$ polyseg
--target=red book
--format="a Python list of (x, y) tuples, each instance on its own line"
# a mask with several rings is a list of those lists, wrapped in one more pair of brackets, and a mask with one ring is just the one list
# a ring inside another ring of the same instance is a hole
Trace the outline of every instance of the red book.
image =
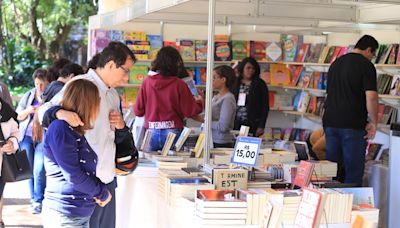
[(311, 45), (306, 43), (301, 45), (299, 50), (297, 54), (296, 61), (297, 62), (304, 62), (306, 56), (308, 52), (310, 46)]
[(314, 113), (316, 109), (317, 97), (315, 96), (313, 96), (310, 100), (308, 109), (308, 113)]
[(333, 55), (332, 56), (330, 63), (332, 63), (336, 60), (340, 53), (343, 47), (338, 47), (340, 46), (336, 47), (336, 48)]
[(173, 47), (179, 51), (180, 50), (179, 45), (176, 41), (164, 41), (163, 44), (164, 47), (168, 46), (172, 46)]
[(300, 77), (301, 73), (303, 70), (303, 66), (296, 66), (292, 72), (291, 71), (292, 75), (291, 86), (296, 86)]
[(378, 108), (377, 121), (379, 123), (381, 123), (382, 119), (382, 116), (384, 112), (385, 106), (384, 104), (379, 104)]
[(250, 56), (254, 58), (258, 61), (266, 61), (266, 50), (267, 42), (261, 41), (249, 41), (251, 42), (250, 49)]
[(300, 161), (300, 164), (297, 169), (296, 176), (293, 183), (292, 184), (291, 189), (294, 189), (295, 186), (297, 186), (301, 188), (307, 187), (310, 183), (313, 171), (314, 171), (315, 164), (308, 161), (302, 161), (304, 160)]
[(318, 87), (319, 79), (320, 81), (321, 72), (314, 72), (314, 76), (313, 81), (312, 88), (317, 89)]
[(277, 93), (274, 91), (269, 91), (269, 105), (270, 109), (274, 108), (275, 94)]

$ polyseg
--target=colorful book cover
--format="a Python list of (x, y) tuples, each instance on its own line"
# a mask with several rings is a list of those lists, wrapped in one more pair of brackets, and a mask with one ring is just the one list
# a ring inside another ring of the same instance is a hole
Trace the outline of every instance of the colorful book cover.
[(314, 113), (316, 108), (317, 98), (318, 97), (315, 96), (311, 97), (308, 107), (308, 108), (307, 112), (310, 113)]
[(348, 47), (342, 47), (337, 57), (338, 58), (348, 53)]
[(196, 40), (195, 43), (196, 61), (207, 61), (207, 47), (208, 49), (207, 42), (209, 41), (205, 40)]
[(295, 66), (292, 70), (291, 75), (292, 73), (292, 79), (290, 85), (292, 86), (296, 86), (301, 75), (302, 71), (304, 71), (304, 70), (303, 66)]
[(195, 59), (195, 45), (194, 40), (184, 39), (180, 39), (179, 42), (179, 46), (180, 46), (179, 50), (183, 61), (194, 61)]
[(308, 109), (308, 107), (310, 100), (311, 97), (309, 93), (305, 92), (301, 92), (301, 93), (297, 107), (297, 111), (302, 113), (306, 113)]
[(286, 86), (290, 85), (291, 81), (291, 74), (290, 69), (285, 66), (287, 65), (281, 64), (271, 64), (270, 67), (271, 81), (271, 85), (274, 86)]
[(125, 99), (126, 107), (133, 107), (135, 104), (137, 96), (138, 96), (139, 88), (125, 88)]
[(393, 44), (393, 46), (388, 58), (387, 64), (395, 64), (396, 62), (396, 55), (398, 51), (399, 47), (399, 44)]
[(299, 104), (300, 98), (302, 93), (301, 91), (297, 91), (296, 95), (294, 97), (293, 104), (294, 110), (297, 110), (297, 108)]
[(291, 134), (291, 133), (293, 129), (291, 128), (286, 128), (285, 130), (284, 128), (283, 140), (289, 141)]
[(266, 52), (267, 42), (261, 41), (250, 41), (250, 56), (254, 58), (258, 61), (265, 61), (267, 60), (266, 56)]
[(300, 35), (290, 35), (282, 34), (281, 36), (281, 40), (283, 52), (283, 61), (286, 62), (294, 62), (295, 60), (297, 51), (299, 47), (302, 43), (302, 36)]
[(336, 48), (336, 46), (332, 46), (330, 47), (329, 48), (328, 53), (323, 63), (330, 63), (331, 60), (335, 52)]
[(393, 76), (393, 77), (390, 89), (390, 95), (396, 96), (400, 96), (400, 75), (397, 75)]
[(241, 60), (249, 56), (250, 56), (250, 41), (245, 41), (233, 40), (232, 43), (232, 60)]
[(297, 186), (301, 188), (307, 187), (310, 183), (312, 175), (314, 170), (315, 164), (310, 162), (305, 161), (301, 160), (296, 172), (296, 176), (292, 185), (292, 189), (295, 187), (293, 186)]
[(282, 59), (282, 49), (280, 44), (276, 42), (268, 42), (266, 48), (266, 60), (269, 61), (274, 61), (272, 62), (281, 61)]
[(322, 50), (319, 56), (317, 63), (324, 63), (326, 58), (327, 58), (327, 56), (329, 52), (330, 47), (329, 46), (325, 46)]
[(124, 32), (120, 30), (112, 30), (108, 31), (108, 37), (109, 37), (111, 41), (122, 42), (123, 44), (124, 40)]
[(318, 83), (320, 82), (320, 78), (322, 74), (321, 72), (314, 72), (313, 74), (313, 78), (312, 82), (313, 82), (311, 87), (315, 89), (319, 88), (318, 87)]
[(92, 45), (92, 56), (93, 56), (97, 53), (101, 52), (104, 48), (108, 46), (108, 45), (111, 41), (109, 37), (108, 36), (108, 31), (104, 30), (94, 30), (93, 34)]
[(297, 84), (298, 87), (305, 88), (309, 88), (310, 85), (312, 85), (313, 76), (313, 72), (311, 71), (303, 71), (302, 70), (301, 75)]
[(147, 75), (148, 71), (148, 66), (144, 65), (133, 65), (132, 69), (129, 76), (129, 84), (141, 84)]
[[(326, 89), (327, 81), (327, 72), (320, 72), (320, 74), (318, 82), (316, 89), (324, 90)], [(316, 81), (315, 78), (314, 81)]]
[(205, 85), (206, 83), (206, 68), (204, 67), (196, 67), (195, 70), (196, 68), (195, 75), (195, 79), (196, 85)]
[(400, 48), (398, 48), (397, 55), (396, 56), (396, 60), (395, 64), (400, 64)]
[(338, 57), (343, 47), (337, 46), (329, 63), (332, 64)]
[(281, 129), (279, 128), (272, 128), (272, 131), (273, 139), (277, 140), (281, 140), (282, 134)]
[(217, 42), (229, 42), (230, 40), (230, 36), (228, 35), (220, 34), (216, 34), (214, 37), (214, 41)]
[(146, 32), (134, 31), (128, 32), (130, 31), (125, 31), (124, 34), (124, 38), (125, 40), (129, 40), (136, 41), (134, 40), (141, 41), (146, 41), (147, 37), (147, 36)]
[(261, 64), (260, 68), (261, 74), (260, 72), (260, 77), (268, 86), (271, 82), (270, 73), (270, 64)]
[(306, 44), (302, 44), (299, 49), (298, 54), (297, 52), (296, 62), (304, 62), (307, 55), (308, 51), (310, 47), (310, 44), (308, 43), (304, 43)]
[(215, 42), (215, 49), (214, 60), (217, 61), (228, 61), (232, 60), (231, 42), (226, 42), (226, 41), (224, 42)]
[(150, 43), (149, 59), (153, 60), (154, 59), (155, 59), (158, 52), (163, 46), (163, 36), (159, 35), (147, 35), (147, 38)]
[(175, 41), (164, 41), (163, 43), (163, 47), (171, 46), (178, 50), (179, 52), (179, 43), (178, 43)]
[(305, 60), (305, 62), (317, 63), (320, 55), (325, 45), (325, 44), (320, 43), (318, 44), (311, 44)]

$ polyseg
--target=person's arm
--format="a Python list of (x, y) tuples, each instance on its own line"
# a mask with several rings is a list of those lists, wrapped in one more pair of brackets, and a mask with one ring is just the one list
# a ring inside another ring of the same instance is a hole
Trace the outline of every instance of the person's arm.
[(212, 129), (224, 133), (228, 132), (232, 129), (229, 128), (233, 121), (232, 117), (234, 117), (235, 113), (236, 104), (234, 99), (229, 99), (225, 98), (222, 102), (221, 110), (220, 114), (219, 119), (218, 121), (212, 121)]
[(17, 120), (22, 121), (26, 119), (30, 114), (34, 112), (35, 109), (29, 104), (28, 103), (29, 98), (32, 92), (33, 91), (27, 91), (29, 92), (25, 93), (18, 104), (16, 111), (18, 114)]
[(134, 112), (136, 116), (141, 117), (145, 115), (145, 85), (146, 81), (144, 81), (139, 90), (134, 107)]
[(267, 119), (269, 112), (269, 100), (268, 96), (269, 96), (268, 92), (268, 88), (264, 82), (260, 78), (260, 88), (259, 86), (260, 92), (260, 97), (256, 99), (260, 99), (260, 109), (261, 113), (260, 114), (260, 119), (257, 128), (256, 135), (257, 137), (265, 133), (264, 132), (264, 131)]
[(375, 91), (366, 91), (366, 98), (367, 110), (369, 115), (370, 121), (367, 125), (365, 131), (366, 129), (367, 133), (366, 138), (368, 139), (372, 139), (374, 138), (376, 133), (377, 125), (378, 102), (378, 93)]
[(18, 141), (22, 140), (21, 139), (21, 134), (18, 127), (18, 123), (12, 118), (11, 119), (4, 123), (1, 123), (2, 126), (1, 127), (2, 129), (6, 129), (7, 127), (7, 131), (9, 134), (7, 138), (7, 143), (1, 147), (1, 151), (2, 151), (8, 154), (15, 153), (17, 150), (19, 146)]
[(52, 152), (52, 154), (63, 175), (67, 182), (73, 184), (76, 190), (93, 196), (101, 201), (105, 201), (108, 197), (109, 193), (105, 184), (100, 181), (95, 175), (88, 175), (86, 170), (83, 169), (80, 165), (80, 159), (76, 137), (66, 124), (60, 121), (52, 123), (55, 125), (50, 126), (47, 136), (48, 140), (48, 144)]

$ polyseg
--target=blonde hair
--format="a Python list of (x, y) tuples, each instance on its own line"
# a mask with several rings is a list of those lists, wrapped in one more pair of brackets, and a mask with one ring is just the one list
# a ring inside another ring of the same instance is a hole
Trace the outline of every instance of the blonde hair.
[(84, 134), (86, 130), (92, 129), (92, 123), (96, 118), (99, 111), (100, 105), (100, 98), (98, 89), (96, 85), (92, 82), (88, 80), (83, 79), (79, 79), (73, 81), (68, 84), (65, 91), (61, 102), (61, 106), (64, 110), (71, 111), (75, 112), (81, 119), (85, 126), (74, 127), (75, 131), (81, 134)]

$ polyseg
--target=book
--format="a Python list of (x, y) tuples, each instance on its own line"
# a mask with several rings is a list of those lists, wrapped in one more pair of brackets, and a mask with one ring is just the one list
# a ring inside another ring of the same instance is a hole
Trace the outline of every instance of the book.
[(333, 56), (335, 52), (336, 48), (336, 46), (332, 46), (330, 47), (329, 48), (328, 53), (323, 63), (330, 63)]
[(150, 43), (149, 59), (155, 59), (156, 56), (158, 52), (163, 46), (163, 36), (159, 35), (147, 35), (147, 38)]
[(304, 71), (304, 67), (302, 66), (296, 66), (293, 68), (292, 69), (291, 73), (292, 77), (290, 85), (292, 86), (296, 86), (300, 77), (302, 72)]
[(396, 96), (400, 96), (400, 75), (394, 75), (392, 81), (390, 88), (390, 95)]
[(187, 139), (191, 131), (191, 129), (187, 127), (184, 127), (175, 145), (175, 149), (176, 151), (180, 151), (182, 147)]
[(190, 77), (186, 77), (182, 79), (187, 85), (193, 96), (196, 97), (198, 96), (196, 84), (192, 77), (188, 76)]
[(288, 68), (283, 64), (272, 64), (271, 63), (270, 68), (271, 86), (286, 86), (290, 85), (291, 81), (291, 73), (289, 68)]
[(176, 136), (176, 134), (171, 132), (169, 132), (165, 141), (164, 147), (162, 148), (161, 155), (166, 156), (167, 156), (169, 151), (170, 151), (171, 148), (173, 143)]
[(196, 61), (206, 61), (207, 59), (207, 40), (196, 40), (195, 43), (195, 47)]
[(129, 75), (129, 84), (140, 84), (143, 82), (147, 75), (148, 71), (148, 66), (144, 65), (133, 65), (131, 71)]
[(196, 67), (195, 70), (195, 79), (196, 85), (205, 85), (206, 83), (206, 76), (207, 78), (206, 72), (206, 68), (204, 67)]
[(177, 50), (179, 51), (180, 47), (179, 49), (179, 43), (178, 43), (175, 41), (164, 41), (163, 43), (163, 47), (165, 47), (169, 46), (173, 47)]
[(325, 46), (322, 50), (318, 59), (317, 63), (324, 63), (325, 60), (329, 52), (330, 47), (329, 46)]
[(300, 35), (291, 35), (281, 34), (281, 41), (283, 52), (283, 61), (286, 62), (294, 62), (296, 57), (296, 55), (299, 45), (301, 45), (302, 41), (302, 36)]
[(308, 109), (308, 107), (311, 97), (309, 93), (305, 92), (301, 92), (297, 107), (296, 111), (297, 110), (299, 112), (306, 113)]
[(139, 88), (132, 88), (126, 87), (125, 89), (124, 87), (125, 100), (123, 104), (126, 108), (131, 108), (135, 105), (136, 99), (138, 95), (139, 91)]
[(310, 183), (313, 171), (314, 171), (315, 164), (311, 162), (302, 160), (299, 165), (296, 172), (295, 178), (292, 184), (291, 189), (292, 189), (296, 186), (302, 188), (307, 187)]
[(249, 133), (250, 127), (248, 126), (243, 125), (240, 127), (239, 136), (242, 136), (247, 137)]
[(321, 191), (305, 188), (303, 192), (294, 224), (294, 227), (311, 228), (319, 228), (321, 219), (325, 205), (326, 198), (325, 194)]
[(335, 50), (333, 54), (329, 63), (331, 64), (339, 57), (339, 53), (340, 54), (343, 47), (337, 46), (335, 49)]
[(233, 40), (232, 43), (232, 60), (241, 60), (249, 56), (250, 56), (250, 41), (245, 41)]
[(147, 151), (147, 149), (152, 137), (152, 132), (150, 130), (146, 130), (143, 140), (143, 141), (140, 148), (141, 151)]
[(280, 44), (276, 42), (268, 42), (266, 48), (266, 60), (269, 61), (274, 61), (272, 62), (281, 61), (282, 59), (282, 49)]
[(215, 45), (215, 49), (214, 60), (217, 61), (231, 61), (232, 59), (231, 42), (226, 41), (218, 42), (216, 40)]
[(297, 86), (302, 88), (306, 88), (310, 87), (311, 84), (312, 86), (313, 76), (314, 71), (302, 71), (300, 75), (300, 77), (298, 81)]
[(225, 208), (234, 207), (240, 208), (242, 207), (246, 208), (248, 206), (247, 205), (246, 201), (242, 200), (236, 198), (236, 191), (234, 190), (197, 190), (196, 197), (196, 204), (200, 207), (227, 207)]
[(297, 62), (304, 62), (307, 55), (308, 51), (310, 47), (310, 44), (305, 43), (301, 45), (297, 54), (296, 61)]
[(182, 57), (183, 61), (194, 61), (195, 59), (195, 45), (194, 40), (186, 39), (179, 39), (179, 51)]
[(267, 42), (261, 41), (250, 41), (250, 56), (254, 58), (258, 61), (266, 61), (266, 50)]
[(308, 52), (306, 56), (305, 62), (317, 63), (321, 52), (323, 49), (325, 45), (323, 44), (311, 44)]
[(198, 158), (200, 157), (203, 151), (204, 147), (204, 133), (200, 133), (197, 140), (196, 144), (194, 148), (195, 157)]

